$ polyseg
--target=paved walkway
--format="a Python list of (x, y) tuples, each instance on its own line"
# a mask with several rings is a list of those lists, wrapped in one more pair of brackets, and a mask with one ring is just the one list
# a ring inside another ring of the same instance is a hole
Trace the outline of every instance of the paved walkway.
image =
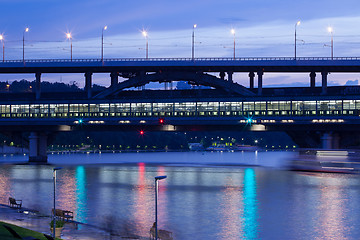
[[(30, 209), (30, 211), (25, 211), (28, 209), (23, 209), (19, 212), (17, 209), (13, 209), (5, 205), (0, 204), (0, 221), (6, 222), (12, 224), (46, 234), (51, 235), (50, 228), (49, 224), (51, 220), (51, 217), (42, 215), (38, 213), (32, 213)], [(66, 223), (64, 228), (62, 232), (61, 238), (67, 240), (105, 240), (109, 239), (113, 240), (122, 239), (145, 239), (140, 237), (138, 238), (133, 237), (115, 236), (110, 236), (109, 232), (100, 229), (86, 224)]]

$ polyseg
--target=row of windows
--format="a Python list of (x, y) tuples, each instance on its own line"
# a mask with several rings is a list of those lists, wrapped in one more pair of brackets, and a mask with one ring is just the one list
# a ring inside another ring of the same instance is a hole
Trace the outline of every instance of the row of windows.
[(223, 116), (250, 115), (267, 115), (271, 116), (282, 115), (350, 115), (358, 114), (360, 107), (360, 100), (323, 100), (319, 101), (270, 101), (248, 102), (209, 102), (155, 103), (121, 103), (99, 104), (46, 104), (0, 105), (0, 116), (5, 117), (92, 117), (90, 116), (103, 117), (140, 116)]

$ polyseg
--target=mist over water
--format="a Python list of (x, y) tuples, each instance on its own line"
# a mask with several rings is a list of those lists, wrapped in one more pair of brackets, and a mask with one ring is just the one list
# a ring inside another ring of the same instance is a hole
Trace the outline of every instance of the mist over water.
[[(57, 173), (57, 208), (74, 211), (75, 220), (103, 227), (110, 220), (115, 229), (127, 229), (144, 237), (149, 237), (149, 230), (154, 221), (154, 176), (167, 175), (167, 179), (159, 181), (159, 199), (158, 212), (159, 228), (171, 231), (175, 239), (360, 239), (360, 231), (358, 227), (360, 221), (360, 192), (358, 175), (319, 173), (314, 174), (284, 171), (285, 161), (296, 153), (290, 152), (166, 152), (162, 153), (72, 154), (49, 155), (49, 162), (64, 167)], [(0, 165), (0, 202), (6, 204), (9, 196), (22, 199), (25, 207), (34, 208), (49, 214), (53, 203), (53, 193), (52, 166), (14, 165)], [(27, 156), (7, 156), (0, 158), (1, 162), (20, 162), (26, 160)]]

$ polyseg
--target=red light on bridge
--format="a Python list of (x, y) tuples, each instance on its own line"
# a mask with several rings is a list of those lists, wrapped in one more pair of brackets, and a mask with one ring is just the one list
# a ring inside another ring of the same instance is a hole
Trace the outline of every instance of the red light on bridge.
[(159, 119), (159, 124), (164, 124), (165, 122), (166, 121), (162, 118)]
[(140, 135), (144, 135), (144, 131), (142, 130), (138, 133), (140, 133)]

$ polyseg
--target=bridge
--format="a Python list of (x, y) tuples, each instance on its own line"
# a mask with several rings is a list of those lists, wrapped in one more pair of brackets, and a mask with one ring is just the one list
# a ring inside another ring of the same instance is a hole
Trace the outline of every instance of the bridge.
[[(360, 58), (348, 58), (263, 58), (239, 58), (235, 59), (223, 58), (172, 59), (168, 58), (140, 59), (120, 59), (48, 60), (5, 61), (0, 63), (0, 73), (34, 73), (36, 80), (35, 93), (12, 94), (7, 92), (0, 96), (0, 130), (7, 133), (22, 132), (31, 132), (29, 139), (30, 161), (46, 162), (46, 150), (48, 134), (59, 131), (89, 130), (152, 131), (191, 131), (220, 130), (241, 131), (245, 130), (260, 131), (285, 131), (301, 146), (310, 146), (319, 145), (319, 135), (324, 148), (338, 148), (341, 140), (360, 125), (360, 89), (356, 87), (327, 87), (327, 75), (332, 72), (360, 72)], [(68, 93), (46, 93), (41, 91), (41, 73), (84, 73), (85, 85), (84, 92)], [(263, 75), (267, 72), (309, 72), (309, 88), (263, 88)], [(212, 89), (159, 91), (153, 90), (125, 91), (125, 89), (142, 86), (151, 82), (171, 82), (173, 81), (187, 81), (192, 84), (212, 87)], [(110, 87), (99, 93), (92, 90), (92, 73), (109, 73)], [(248, 72), (250, 88), (246, 88), (233, 81), (232, 75), (237, 72)], [(316, 73), (321, 73), (322, 87), (315, 87)], [(257, 75), (257, 88), (253, 87)], [(124, 80), (119, 83), (119, 76)]]

